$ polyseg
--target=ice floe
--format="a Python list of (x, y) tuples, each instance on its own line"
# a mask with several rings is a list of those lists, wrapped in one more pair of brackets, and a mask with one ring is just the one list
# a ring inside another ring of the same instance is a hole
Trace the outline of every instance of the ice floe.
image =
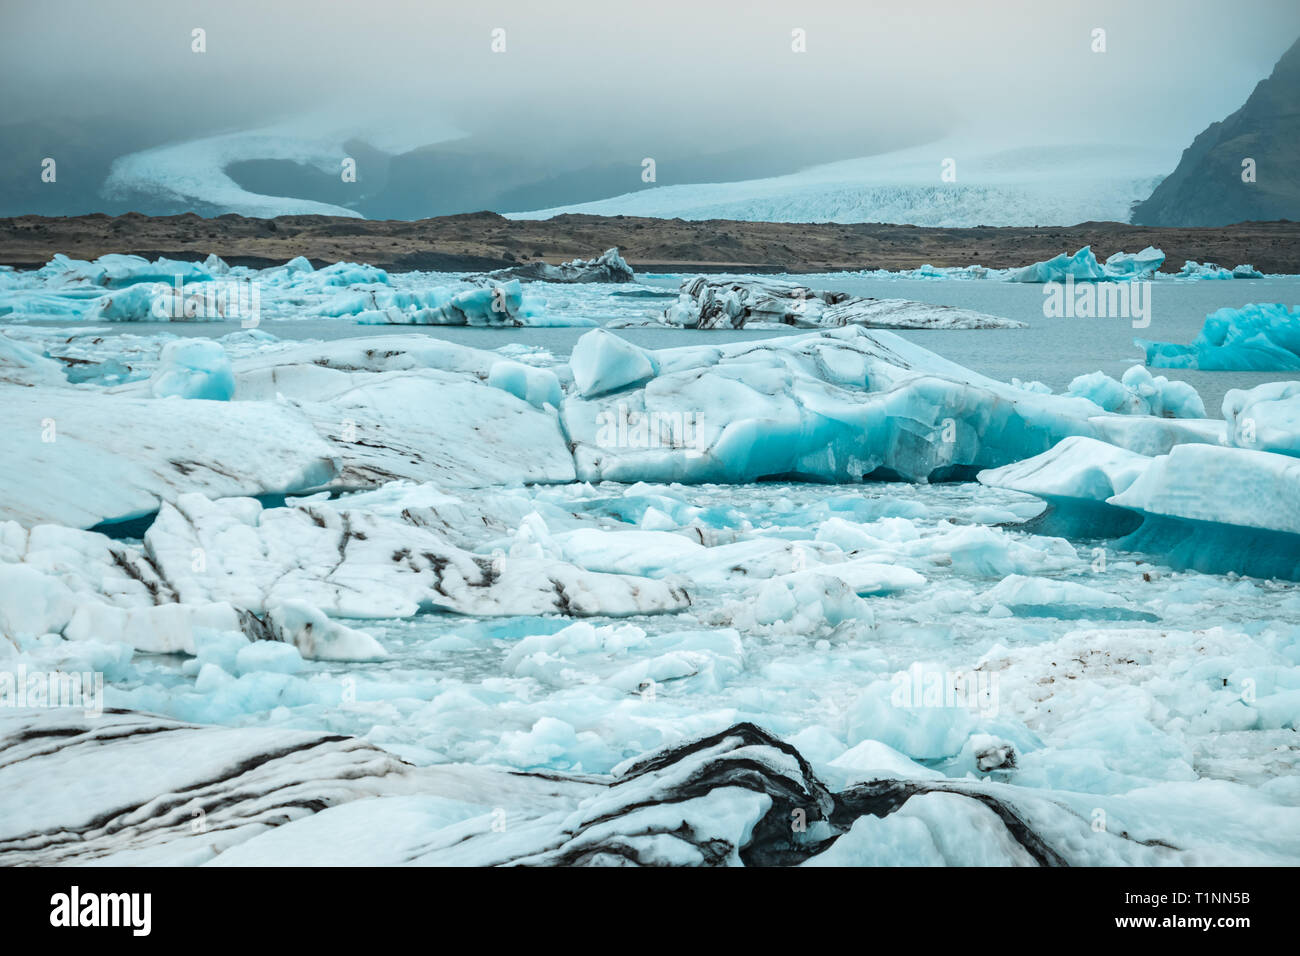
[[(602, 777), (548, 774), (510, 777), (487, 770), (411, 766), (360, 739), (291, 730), (225, 730), (140, 715), (114, 714), (94, 723), (68, 716), (17, 710), (0, 724), (9, 759), (0, 770), (5, 827), (0, 833), (0, 857), (11, 863), (286, 865), (374, 864), (457, 865), (789, 866), (1006, 865), (1032, 866), (1278, 863), (1295, 851), (1294, 808), (1277, 808), (1228, 786), (1170, 786), (1124, 798), (1046, 797), (1028, 788), (993, 781), (947, 780), (912, 770), (907, 760), (853, 751), (829, 768), (839, 785), (832, 789), (798, 748), (747, 722), (646, 755)], [(59, 798), (73, 757), (80, 777), (76, 800)], [(1176, 812), (1162, 818), (1155, 810), (1162, 805)]]
[(679, 299), (664, 312), (663, 321), (668, 325), (701, 329), (762, 327), (767, 323), (809, 328), (855, 325), (870, 328), (940, 328), (959, 329), (1024, 327), (1020, 322), (965, 309), (898, 299), (877, 299), (854, 296), (841, 292), (815, 290), (795, 282), (772, 279), (700, 276), (683, 281)]
[(597, 257), (587, 260), (578, 258), (555, 265), (543, 262), (535, 262), (497, 271), (488, 275), (495, 279), (516, 279), (541, 281), (553, 283), (589, 283), (594, 282), (625, 283), (634, 281), (635, 275), (634, 271), (620, 254), (618, 247), (612, 247)]
[(1239, 265), (1232, 269), (1228, 269), (1211, 262), (1201, 263), (1191, 260), (1186, 260), (1176, 276), (1182, 279), (1208, 279), (1212, 280), (1229, 279), (1251, 279), (1264, 278), (1263, 274), (1248, 264)]
[[(994, 382), (889, 332), (847, 327), (769, 339), (648, 350), (601, 329), (580, 338), (567, 361), (518, 344), (489, 352), (412, 333), (293, 343), (251, 327), (214, 340), (13, 326), (0, 334), (0, 705), (0, 863), (849, 864), (1270, 864), (1300, 859), (1295, 731), (1300, 718), (1300, 550), (1300, 383), (1228, 392), (1221, 420), (1207, 419), (1193, 391), (1144, 369), (1079, 377), (1062, 396), (1041, 385)], [(366, 267), (318, 269), (296, 260), (274, 276), (306, 310), (438, 309), (452, 300)], [(149, 284), (146, 266), (110, 261), (66, 282), (65, 301), (83, 304)], [(14, 695), (56, 686), (87, 674), (95, 693), (71, 707)]]

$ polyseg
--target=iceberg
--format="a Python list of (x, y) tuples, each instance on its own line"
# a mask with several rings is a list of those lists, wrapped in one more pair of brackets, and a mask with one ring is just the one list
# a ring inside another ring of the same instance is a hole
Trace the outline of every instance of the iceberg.
[(162, 350), (159, 367), (148, 383), (154, 398), (173, 397), (229, 401), (235, 393), (235, 380), (230, 360), (220, 343), (205, 339), (184, 339), (167, 343)]
[(869, 328), (1023, 328), (1024, 323), (970, 310), (905, 300), (864, 298), (833, 291), (818, 291), (797, 283), (771, 279), (701, 276), (684, 280), (678, 300), (663, 313), (664, 324), (697, 329), (741, 328), (776, 324), (807, 328), (829, 328), (853, 325)]
[(1227, 269), (1213, 262), (1199, 263), (1193, 260), (1186, 260), (1183, 266), (1176, 275), (1177, 278), (1207, 280), (1242, 279), (1264, 278), (1263, 274), (1248, 264), (1239, 265), (1232, 269)]
[(1134, 277), (1139, 278), (1151, 278), (1162, 266), (1166, 257), (1162, 250), (1149, 246), (1134, 254), (1117, 252), (1108, 257), (1104, 264), (1103, 269), (1108, 278)]
[(1271, 382), (1248, 390), (1233, 389), (1226, 392), (1222, 405), (1222, 414), (1227, 424), (1226, 435), (1227, 443), (1238, 447), (1249, 448), (1300, 457), (1300, 382)]
[(44, 355), (39, 354), (0, 330), (0, 383), (27, 386), (58, 386), (66, 381), (62, 367), (58, 362)]
[(1194, 388), (1187, 383), (1160, 376), (1153, 376), (1141, 364), (1129, 368), (1119, 381), (1099, 371), (1076, 377), (1069, 383), (1065, 394), (1088, 399), (1107, 411), (1160, 417), (1206, 419), (1204, 403)]
[(1289, 309), (1283, 304), (1259, 304), (1251, 303), (1239, 309), (1223, 308), (1207, 316), (1201, 331), (1189, 346), (1135, 339), (1135, 343), (1146, 351), (1146, 364), (1151, 367), (1199, 369), (1206, 371), (1248, 370), (1265, 371), (1300, 371), (1300, 307)]
[(574, 466), (555, 412), (543, 410), (486, 381), (500, 355), (420, 336), (388, 336), (274, 348), (232, 361), (234, 401), (160, 401), (152, 397), (151, 382), (133, 382), (102, 393), (81, 388), (35, 389), (0, 383), (0, 399), (13, 425), (0, 433), (0, 455), (10, 464), (0, 476), (0, 516), (30, 525), (51, 521), (82, 528), (149, 515), (181, 491), (198, 491), (216, 497), (372, 487), (395, 479), (438, 480), (452, 486), (571, 481)]
[(1165, 261), (1165, 254), (1160, 250), (1149, 246), (1135, 254), (1118, 252), (1108, 257), (1104, 265), (1099, 264), (1090, 246), (1085, 245), (1072, 255), (1061, 254), (1049, 260), (1038, 262), (1007, 273), (1007, 281), (1030, 283), (1064, 282), (1067, 278), (1077, 281), (1098, 281), (1151, 278)]
[[(778, 477), (833, 482), (889, 477), (915, 481), (950, 480), (1046, 451), (1067, 435), (1100, 437), (1153, 454), (1181, 441), (1218, 441), (1222, 423), (1106, 413), (1089, 399), (1040, 394), (979, 376), (889, 332), (850, 327), (777, 340), (658, 350), (629, 373), (627, 353), (620, 351), (603, 360), (616, 390), (597, 395), (569, 394), (560, 411), (580, 480), (742, 482)], [(589, 332), (574, 349), (575, 362), (591, 355), (611, 332)], [(628, 385), (654, 367), (658, 370), (641, 384)], [(599, 368), (583, 372), (595, 380)]]
[(588, 260), (578, 258), (555, 265), (539, 261), (488, 273), (488, 278), (495, 280), (516, 279), (566, 284), (577, 283), (627, 283), (635, 280), (634, 270), (621, 255), (617, 246), (607, 250), (601, 255)]
[(658, 373), (658, 364), (650, 353), (611, 333), (601, 330), (595, 330), (582, 337), (574, 347), (570, 360), (577, 394), (588, 398), (642, 384)]
[[(1176, 445), (1165, 455), (1145, 456), (1084, 437), (1071, 437), (1042, 455), (978, 474), (979, 482), (1043, 497), (1052, 511), (1034, 524), (1035, 530), (1081, 537), (1116, 538), (1116, 548), (1159, 554), (1171, 567), (1300, 581), (1300, 461), (1288, 456), (1250, 449), (1202, 444)], [(1232, 495), (1222, 494), (1227, 487), (1235, 489)]]

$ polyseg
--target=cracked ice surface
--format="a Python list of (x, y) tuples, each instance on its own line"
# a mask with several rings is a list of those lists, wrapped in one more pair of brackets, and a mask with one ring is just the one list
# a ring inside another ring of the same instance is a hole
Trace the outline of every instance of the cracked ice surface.
[[(0, 862), (875, 864), (1293, 863), (1300, 858), (1300, 604), (1296, 552), (1293, 388), (1230, 393), (1225, 421), (1111, 413), (1089, 397), (1052, 395), (989, 380), (895, 336), (853, 328), (808, 336), (650, 351), (595, 330), (566, 363), (535, 349), (484, 351), (412, 334), (291, 344), (248, 330), (221, 339), (226, 365), (197, 354), (185, 374), (229, 376), (234, 391), (220, 400), (155, 396), (165, 339), (41, 333), (0, 337), (0, 399), (7, 416), (0, 522), (0, 698), (14, 702), (16, 674), (102, 674), (104, 716), (29, 700), (0, 710)], [(647, 412), (698, 414), (686, 444), (602, 434), (601, 426)], [(82, 356), (112, 357), (127, 373), (78, 383), (64, 370)], [(194, 838), (196, 810), (212, 829)], [(142, 516), (139, 527), (101, 523)]]

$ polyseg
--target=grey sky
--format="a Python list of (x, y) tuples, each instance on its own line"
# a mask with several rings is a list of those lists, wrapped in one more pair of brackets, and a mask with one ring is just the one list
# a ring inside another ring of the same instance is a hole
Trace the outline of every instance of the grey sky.
[[(342, 115), (374, 114), (395, 127), (420, 119), (445, 120), (473, 134), (533, 152), (628, 149), (646, 153), (709, 141), (720, 147), (753, 143), (778, 153), (794, 138), (825, 137), (847, 147), (840, 155), (908, 144), (959, 129), (994, 142), (1085, 141), (1186, 145), (1198, 130), (1236, 108), (1300, 32), (1300, 5), (1291, 0), (1102, 0), (1098, 2), (899, 0), (856, 2), (662, 0), (658, 2), (443, 2), (439, 0), (120, 0), (0, 0), (0, 73), (9, 121), (56, 117), (146, 118), (183, 138), (260, 122), (311, 106), (338, 103)], [(1107, 53), (1090, 52), (1090, 30), (1107, 29)], [(807, 54), (791, 53), (791, 29), (807, 30)], [(190, 52), (190, 30), (207, 30), (207, 53)], [(490, 30), (506, 29), (507, 53), (490, 52)]]

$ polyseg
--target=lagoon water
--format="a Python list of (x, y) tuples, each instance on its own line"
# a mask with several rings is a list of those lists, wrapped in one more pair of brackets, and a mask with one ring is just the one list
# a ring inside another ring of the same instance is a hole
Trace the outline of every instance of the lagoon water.
[[(1238, 308), (1252, 302), (1300, 303), (1300, 275), (1252, 280), (1156, 280), (1150, 289), (1151, 319), (1148, 327), (1135, 329), (1128, 318), (1049, 318), (1044, 315), (1044, 286), (983, 280), (879, 278), (839, 272), (831, 275), (784, 276), (813, 286), (880, 298), (902, 298), (972, 309), (1025, 322), (1029, 327), (1016, 330), (910, 330), (899, 333), (951, 360), (998, 380), (1039, 381), (1060, 392), (1075, 376), (1099, 370), (1118, 378), (1128, 367), (1143, 362), (1144, 354), (1132, 341), (1137, 338), (1186, 343), (1195, 338), (1208, 314), (1223, 307)], [(561, 358), (587, 329), (571, 327), (490, 329), (449, 326), (359, 325), (349, 318), (265, 319), (259, 327), (281, 338), (330, 340), (359, 336), (420, 333), (488, 350), (512, 343), (543, 347)], [(668, 303), (684, 276), (655, 274), (638, 277), (643, 285), (664, 290), (663, 297), (629, 295), (627, 286), (532, 286), (530, 290), (543, 289), (553, 311), (578, 314), (596, 320), (654, 318)], [(1224, 393), (1232, 388), (1249, 388), (1270, 381), (1298, 378), (1298, 374), (1265, 372), (1205, 372), (1174, 369), (1156, 373), (1188, 382), (1200, 392), (1209, 415), (1217, 417)], [(768, 338), (803, 330), (702, 331), (635, 327), (615, 331), (647, 349)], [(239, 329), (239, 322), (125, 323), (106, 327), (108, 334), (218, 336)], [(68, 327), (67, 321), (23, 323), (31, 326)], [(440, 284), (447, 278), (430, 273), (430, 285)]]

